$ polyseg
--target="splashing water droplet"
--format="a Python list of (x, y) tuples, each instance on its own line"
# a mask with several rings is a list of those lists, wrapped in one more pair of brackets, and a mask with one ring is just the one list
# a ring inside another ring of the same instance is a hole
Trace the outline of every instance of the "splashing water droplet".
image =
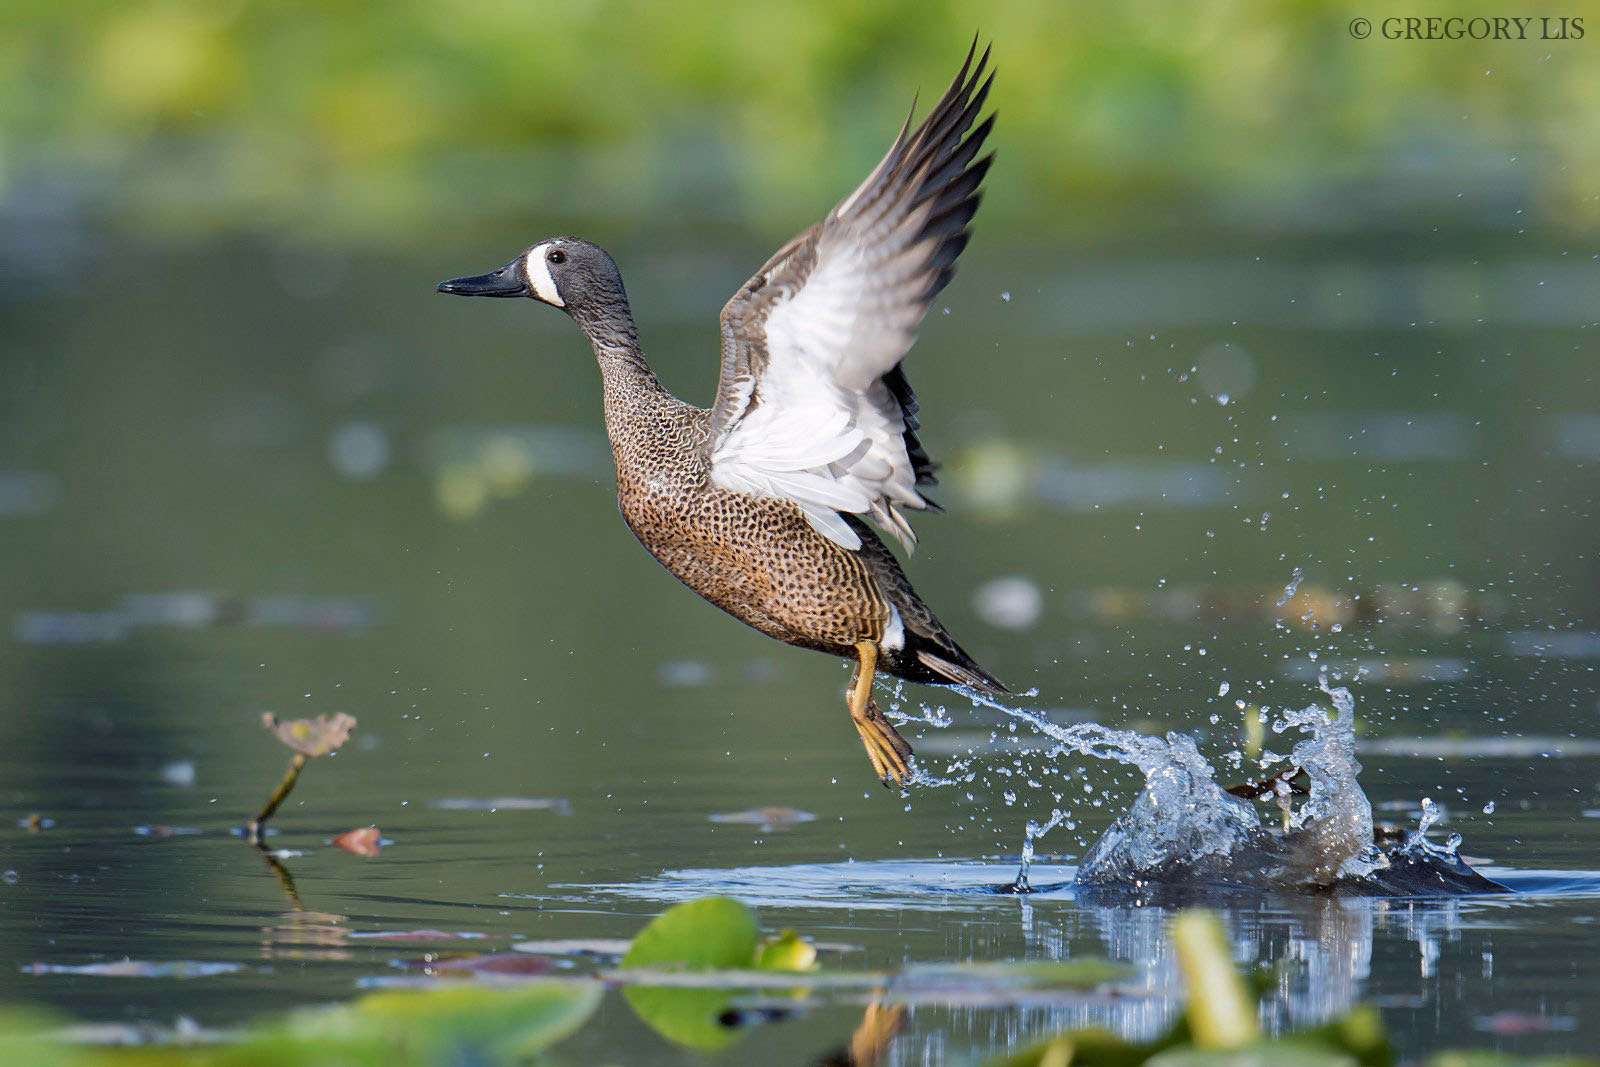
[(1042, 825), (1032, 819), (1026, 823), (1023, 846), (1021, 852), (1019, 870), (1010, 891), (1017, 893), (1028, 893), (1033, 892), (1027, 876), (1035, 855), (1035, 841), (1061, 823), (1067, 817), (1061, 809), (1053, 809), (1051, 818)]
[(1304, 576), (1302, 568), (1298, 567), (1293, 568), (1291, 580), (1285, 587), (1282, 595), (1276, 602), (1276, 607), (1283, 607), (1298, 591)]
[(1430, 797), (1424, 797), (1421, 802), (1421, 812), (1418, 825), (1417, 834), (1424, 835), (1438, 821), (1440, 813), (1437, 803)]

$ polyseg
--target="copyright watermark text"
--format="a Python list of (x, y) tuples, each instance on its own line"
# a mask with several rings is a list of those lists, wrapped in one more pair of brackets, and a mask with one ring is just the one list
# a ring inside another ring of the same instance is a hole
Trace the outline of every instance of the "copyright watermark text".
[(1533, 40), (1537, 41), (1580, 40), (1585, 36), (1584, 18), (1572, 16), (1450, 17), (1388, 17), (1375, 22), (1363, 17), (1353, 18), (1348, 25), (1349, 35), (1357, 39), (1365, 39), (1375, 34), (1389, 40), (1449, 41), (1454, 40)]

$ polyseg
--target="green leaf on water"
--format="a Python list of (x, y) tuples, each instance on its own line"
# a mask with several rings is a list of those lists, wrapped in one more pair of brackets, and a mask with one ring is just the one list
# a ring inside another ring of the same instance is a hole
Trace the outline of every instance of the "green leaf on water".
[[(640, 931), (621, 963), (622, 968), (669, 968), (689, 970), (723, 970), (748, 969), (757, 956), (758, 930), (755, 915), (741, 903), (726, 897), (709, 897), (674, 905)], [(732, 1002), (727, 990), (629, 986), (622, 992), (641, 1019), (668, 1039), (698, 1049), (711, 1050), (727, 1046), (739, 1037), (738, 1032), (719, 1021)]]
[(766, 940), (758, 948), (755, 964), (756, 969), (787, 972), (813, 971), (817, 969), (817, 949), (812, 943), (802, 938), (793, 930), (784, 930), (778, 937)]
[(62, 1021), (48, 1010), (8, 1006), (0, 1007), (0, 1064), (27, 1064), (31, 1067), (77, 1067), (87, 1056), (79, 1049), (65, 1045), (54, 1039), (53, 1032)]
[(449, 1063), (511, 1064), (521, 1061), (575, 1032), (599, 1006), (603, 987), (596, 981), (546, 981), (510, 989), (457, 987), (434, 990), (394, 990), (371, 993), (345, 1005), (295, 1012), (283, 1023), (217, 1056), (219, 1064), (330, 1063), (379, 1067)]
[(1284, 1067), (1291, 1064), (1295, 1067), (1357, 1067), (1358, 1061), (1352, 1056), (1317, 1043), (1308, 1043), (1292, 1038), (1230, 1049), (1175, 1049), (1157, 1054), (1144, 1061), (1146, 1067)]
[(707, 897), (675, 905), (652, 921), (636, 937), (621, 963), (622, 967), (678, 965), (686, 969), (747, 969), (754, 959), (759, 930), (754, 914), (741, 903), (726, 897)]
[(1103, 1029), (1087, 1028), (1059, 1035), (1002, 1059), (990, 1061), (988, 1067), (1052, 1067), (1059, 1064), (1070, 1064), (1076, 1067), (1140, 1067), (1152, 1054), (1153, 1046), (1145, 1044), (1135, 1045)]
[(1363, 1067), (1387, 1067), (1395, 1061), (1379, 1011), (1370, 1005), (1357, 1005), (1347, 1016), (1296, 1034), (1297, 1039), (1319, 1042), (1326, 1047), (1348, 1053)]

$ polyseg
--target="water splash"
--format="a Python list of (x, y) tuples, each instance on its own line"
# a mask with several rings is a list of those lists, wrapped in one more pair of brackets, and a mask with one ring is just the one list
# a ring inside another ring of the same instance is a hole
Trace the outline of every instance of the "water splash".
[(1296, 595), (1304, 577), (1302, 568), (1294, 567), (1292, 573), (1291, 581), (1285, 587), (1282, 595), (1276, 602), (1276, 607), (1283, 607)]
[[(1285, 825), (1281, 833), (1265, 828), (1253, 805), (1227, 793), (1191, 737), (1175, 732), (1153, 737), (1092, 723), (1058, 724), (1033, 711), (1004, 705), (981, 693), (965, 693), (975, 704), (988, 707), (1023, 723), (1055, 743), (1046, 755), (1051, 761), (1069, 753), (1122, 763), (1138, 769), (1145, 785), (1128, 810), (1118, 817), (1084, 857), (1076, 878), (1079, 886), (1174, 884), (1221, 884), (1280, 888), (1322, 886), (1365, 878), (1385, 865), (1385, 855), (1374, 846), (1371, 806), (1359, 784), (1354, 739), (1354, 701), (1346, 688), (1330, 688), (1325, 677), (1318, 685), (1334, 706), (1331, 714), (1316, 703), (1302, 709), (1284, 709), (1270, 725), (1275, 733), (1302, 733), (1287, 759), (1306, 774), (1310, 788), (1297, 809), (1284, 789)], [(1028, 870), (1037, 840), (1068, 817), (1057, 808), (1048, 821), (1027, 823), (1020, 870), (1010, 892), (1028, 892)]]
[(1067, 813), (1059, 808), (1053, 810), (1050, 819), (1042, 825), (1034, 820), (1028, 820), (1025, 827), (1024, 842), (1021, 852), (1018, 873), (1013, 882), (1005, 891), (1020, 894), (1032, 893), (1033, 889), (1029, 881), (1029, 872), (1035, 858), (1035, 841), (1067, 819)]
[[(1133, 765), (1145, 777), (1145, 786), (1129, 811), (1118, 819), (1085, 858), (1079, 872), (1079, 883), (1103, 881), (1131, 882), (1167, 869), (1185, 868), (1213, 856), (1219, 868), (1262, 830), (1251, 806), (1227, 794), (1216, 781), (1211, 767), (1190, 737), (1171, 731), (1162, 738), (1109, 728), (1096, 723), (1057, 724), (1034, 712), (999, 703), (981, 693), (966, 693), (976, 703), (1022, 721), (1057, 744), (1046, 755), (1052, 760), (1069, 753)], [(1028, 856), (1035, 841), (1060, 820), (1053, 819), (1042, 828), (1030, 827), (1023, 855)], [(1019, 886), (1027, 870), (1019, 871)]]
[[(1085, 854), (1074, 879), (1078, 889), (1170, 887), (1178, 888), (1329, 889), (1345, 893), (1474, 892), (1502, 889), (1459, 860), (1459, 834), (1440, 846), (1427, 842), (1425, 832), (1437, 818), (1437, 807), (1425, 800), (1422, 824), (1398, 846), (1385, 850), (1375, 843), (1371, 804), (1358, 782), (1361, 766), (1355, 757), (1355, 701), (1346, 687), (1331, 687), (1325, 672), (1317, 680), (1333, 711), (1315, 703), (1301, 709), (1284, 708), (1269, 723), (1274, 734), (1300, 733), (1287, 758), (1290, 773), (1276, 775), (1272, 789), (1282, 813), (1282, 827), (1266, 827), (1252, 803), (1228, 793), (1192, 738), (1174, 731), (1156, 737), (1088, 722), (1061, 725), (1036, 712), (1003, 704), (983, 693), (961, 690), (973, 704), (1000, 712), (1055, 743), (1042, 754), (1054, 765), (1067, 754), (1131, 765), (1145, 780), (1137, 797)], [(1070, 809), (1055, 808), (1047, 822), (1027, 822), (1017, 877), (1000, 892), (1030, 893), (1029, 873), (1038, 840), (1063, 822), (1071, 828)], [(944, 709), (925, 709), (921, 721), (941, 727), (950, 721)], [(978, 772), (960, 760), (961, 782), (970, 782)], [(1298, 806), (1289, 781), (1306, 780)], [(922, 784), (957, 784), (918, 773)], [(1263, 752), (1261, 767), (1278, 758)], [(1299, 573), (1285, 594), (1292, 595)]]

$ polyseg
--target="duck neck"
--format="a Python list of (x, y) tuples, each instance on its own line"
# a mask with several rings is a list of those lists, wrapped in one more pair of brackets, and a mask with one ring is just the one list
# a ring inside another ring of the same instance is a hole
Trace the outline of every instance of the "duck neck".
[(667, 394), (646, 361), (629, 308), (624, 301), (608, 305), (601, 313), (576, 308), (572, 316), (590, 339), (603, 380), (608, 428), (615, 440), (619, 420), (627, 420), (658, 404)]

